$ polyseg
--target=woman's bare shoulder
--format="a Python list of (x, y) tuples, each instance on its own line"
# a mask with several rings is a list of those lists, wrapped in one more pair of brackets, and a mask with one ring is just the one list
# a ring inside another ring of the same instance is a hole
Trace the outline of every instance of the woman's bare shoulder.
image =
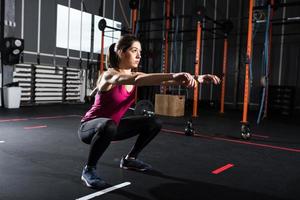
[(103, 72), (102, 77), (103, 77), (99, 83), (98, 84), (98, 91), (105, 91), (109, 90), (112, 86), (113, 85), (109, 83), (108, 80), (112, 78), (114, 75), (118, 73), (116, 70), (112, 69), (109, 68), (109, 69)]
[(103, 75), (104, 79), (106, 80), (111, 78), (115, 75), (119, 73), (117, 70), (110, 68), (104, 72)]

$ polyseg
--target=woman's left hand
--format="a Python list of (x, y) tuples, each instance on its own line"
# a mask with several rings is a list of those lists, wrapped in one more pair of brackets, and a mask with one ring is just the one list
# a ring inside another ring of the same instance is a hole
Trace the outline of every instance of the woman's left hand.
[(186, 72), (181, 72), (179, 73), (174, 73), (173, 75), (173, 79), (182, 85), (183, 85), (189, 88), (191, 87), (195, 87), (196, 86), (196, 82), (192, 75)]
[(197, 81), (200, 83), (209, 83), (211, 82), (215, 84), (219, 84), (220, 82), (220, 78), (218, 76), (210, 74), (203, 74), (205, 75), (200, 75), (197, 77)]

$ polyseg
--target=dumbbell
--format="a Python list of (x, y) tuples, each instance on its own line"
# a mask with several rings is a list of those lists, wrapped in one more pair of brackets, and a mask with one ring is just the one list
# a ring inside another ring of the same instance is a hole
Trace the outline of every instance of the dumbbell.
[(149, 117), (151, 117), (155, 115), (154, 111), (154, 107), (152, 103), (150, 102), (152, 101), (146, 100), (141, 100), (137, 102), (134, 108), (128, 108), (133, 111), (134, 111), (134, 115), (141, 115)]
[(193, 136), (195, 133), (195, 128), (194, 130), (191, 118), (190, 120), (188, 120), (185, 128), (185, 132), (184, 130), (186, 136)]

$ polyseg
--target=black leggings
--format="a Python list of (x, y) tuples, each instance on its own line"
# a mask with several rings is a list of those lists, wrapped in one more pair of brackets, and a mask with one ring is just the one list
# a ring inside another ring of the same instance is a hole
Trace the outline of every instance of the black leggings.
[(122, 140), (138, 135), (137, 141), (136, 142), (128, 154), (131, 157), (137, 157), (144, 147), (158, 134), (161, 129), (161, 123), (156, 117), (134, 116), (122, 118), (118, 126), (116, 125), (114, 121), (108, 118), (98, 118), (82, 123), (78, 131), (79, 138), (85, 143), (91, 145), (88, 159), (87, 164), (89, 166), (96, 166), (96, 164), (111, 142), (111, 141), (115, 141)]

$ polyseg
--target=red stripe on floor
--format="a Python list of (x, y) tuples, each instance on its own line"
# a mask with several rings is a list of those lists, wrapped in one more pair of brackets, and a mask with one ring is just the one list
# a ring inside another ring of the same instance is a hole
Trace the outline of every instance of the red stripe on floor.
[(27, 130), (30, 129), (36, 129), (43, 128), (47, 128), (47, 126), (45, 125), (41, 125), (43, 126), (33, 126), (29, 127), (25, 127), (23, 128)]
[(182, 135), (185, 135), (184, 132), (180, 131), (178, 131), (167, 129), (161, 129), (161, 130), (166, 132), (170, 132)]
[(212, 171), (211, 173), (213, 174), (217, 174), (221, 173), (226, 170), (233, 167), (235, 165), (231, 164), (227, 164), (227, 165), (221, 167), (217, 169)]
[(3, 122), (14, 122), (23, 121), (32, 120), (47, 119), (57, 119), (61, 118), (74, 117), (83, 117), (80, 115), (61, 115), (59, 116), (42, 116), (38, 117), (26, 118), (5, 119), (0, 119), (0, 123)]
[(268, 138), (269, 138), (269, 136), (256, 134), (252, 134), (253, 137)]
[(60, 115), (58, 116), (46, 116), (34, 117), (31, 119), (56, 119), (60, 118), (73, 117), (81, 117), (81, 115)]
[(24, 121), (29, 120), (25, 118), (21, 119), (23, 118), (17, 118), (15, 119), (0, 119), (0, 122), (11, 122)]
[[(194, 134), (194, 137), (199, 137), (212, 139), (216, 140), (220, 140), (225, 141), (232, 142), (236, 143), (249, 145), (262, 147), (275, 149), (280, 150), (282, 150), (287, 151), (300, 153), (300, 149), (291, 148), (278, 146), (263, 144), (251, 142), (244, 141), (231, 139), (223, 138), (221, 137), (211, 136), (200, 134)], [(181, 135), (185, 135), (183, 131), (175, 131), (167, 129), (162, 129), (162, 131), (167, 132), (172, 132), (177, 133)]]

